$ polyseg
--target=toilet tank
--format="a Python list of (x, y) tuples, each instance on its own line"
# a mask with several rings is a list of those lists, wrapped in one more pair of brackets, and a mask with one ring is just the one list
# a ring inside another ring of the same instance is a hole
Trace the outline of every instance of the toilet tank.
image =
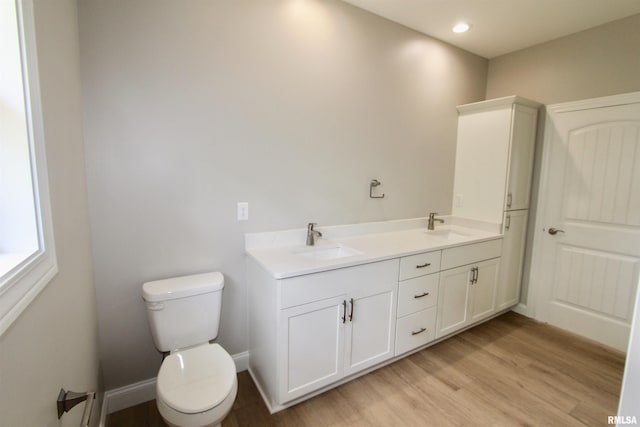
[(218, 334), (224, 278), (220, 272), (213, 272), (147, 282), (143, 284), (143, 297), (146, 304), (149, 322), (155, 346), (162, 352), (176, 350), (207, 342), (216, 338)]

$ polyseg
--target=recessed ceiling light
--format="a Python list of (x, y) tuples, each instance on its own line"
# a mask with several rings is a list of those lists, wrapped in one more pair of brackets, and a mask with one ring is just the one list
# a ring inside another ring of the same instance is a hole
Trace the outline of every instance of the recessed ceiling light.
[(455, 25), (452, 30), (455, 33), (463, 33), (467, 31), (471, 28), (471, 25), (467, 23), (463, 22), (462, 22)]

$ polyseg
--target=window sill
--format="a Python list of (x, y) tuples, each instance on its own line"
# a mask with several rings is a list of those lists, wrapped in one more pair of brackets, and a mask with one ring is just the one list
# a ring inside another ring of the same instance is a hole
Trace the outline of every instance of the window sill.
[[(44, 251), (36, 253), (22, 261), (23, 265), (14, 272), (7, 275), (0, 284), (0, 337), (38, 295), (53, 278), (58, 272), (55, 254), (53, 251)], [(0, 262), (4, 263), (10, 257), (14, 254), (0, 256)]]

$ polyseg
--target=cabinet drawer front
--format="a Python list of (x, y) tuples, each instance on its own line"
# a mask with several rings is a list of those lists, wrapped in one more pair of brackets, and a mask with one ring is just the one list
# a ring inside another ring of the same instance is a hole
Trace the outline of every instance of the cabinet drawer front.
[(397, 286), (398, 268), (398, 259), (384, 261), (344, 268), (279, 280), (280, 290), (280, 308), (286, 308), (334, 297), (345, 293), (355, 294), (358, 288), (363, 288), (370, 292), (383, 291)]
[(400, 258), (400, 272), (399, 279), (403, 280), (421, 276), (436, 272), (440, 270), (440, 265), (441, 251), (434, 251)]
[(498, 257), (501, 255), (502, 245), (502, 238), (474, 244), (465, 245), (442, 250), (442, 258), (441, 269), (445, 270), (460, 266)]
[(398, 306), (398, 318), (433, 306), (437, 304), (437, 295), (438, 289), (439, 275), (438, 273), (411, 279), (399, 283)]
[(436, 307), (432, 307), (401, 318), (397, 320), (396, 331), (396, 349), (395, 354), (396, 356), (426, 344), (435, 338), (436, 314)]

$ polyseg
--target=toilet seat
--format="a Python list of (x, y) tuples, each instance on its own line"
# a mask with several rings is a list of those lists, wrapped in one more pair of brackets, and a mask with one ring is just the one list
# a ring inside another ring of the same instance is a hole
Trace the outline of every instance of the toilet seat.
[(229, 395), (236, 385), (236, 369), (232, 357), (218, 344), (206, 344), (170, 354), (162, 363), (157, 379), (157, 389), (158, 399), (173, 410), (186, 414), (193, 414), (207, 411), (221, 404)]

